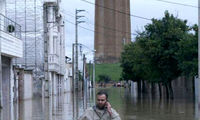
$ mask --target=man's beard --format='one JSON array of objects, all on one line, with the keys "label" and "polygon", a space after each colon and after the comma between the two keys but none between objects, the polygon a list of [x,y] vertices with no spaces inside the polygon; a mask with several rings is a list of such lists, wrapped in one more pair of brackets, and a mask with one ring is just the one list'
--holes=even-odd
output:
[{"label": "man's beard", "polygon": [[101,110],[104,110],[105,109],[105,105],[101,106],[100,107],[97,103],[96,107]]}]

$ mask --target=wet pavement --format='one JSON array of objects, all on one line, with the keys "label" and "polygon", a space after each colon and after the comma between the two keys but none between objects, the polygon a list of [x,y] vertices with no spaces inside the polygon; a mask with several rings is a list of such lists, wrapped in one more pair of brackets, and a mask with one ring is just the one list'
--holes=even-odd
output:
[{"label": "wet pavement", "polygon": [[[108,92],[109,96],[109,100],[113,108],[117,110],[121,116],[122,120],[198,120],[198,111],[196,106],[192,99],[179,99],[171,101],[163,100],[155,98],[156,99],[149,99],[144,96],[139,98],[135,92],[129,89],[121,88],[107,88],[103,90]],[[27,100],[16,103],[11,107],[10,107],[9,111],[0,111],[1,115],[0,120],[75,120],[75,116],[80,116],[86,108],[84,104],[84,98],[82,93],[78,93],[78,99],[74,100],[73,96],[70,92],[64,94],[43,99],[41,98],[36,98],[32,100]],[[93,105],[94,101],[93,100],[92,91],[88,91],[87,105],[87,108]],[[101,90],[100,88],[95,91]],[[74,106],[77,109],[73,109]]]}]

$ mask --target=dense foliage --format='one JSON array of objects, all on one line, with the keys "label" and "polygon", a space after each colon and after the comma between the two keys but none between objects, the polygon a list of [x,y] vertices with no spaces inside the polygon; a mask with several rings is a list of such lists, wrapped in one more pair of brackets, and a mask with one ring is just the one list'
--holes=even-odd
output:
[{"label": "dense foliage", "polygon": [[187,20],[182,20],[170,14],[166,10],[165,15],[162,19],[152,19],[152,23],[145,26],[145,31],[139,32],[136,38],[136,41],[132,43],[125,46],[121,56],[122,79],[126,80],[130,80],[137,81],[145,80],[151,83],[160,83],[165,86],[167,91],[169,91],[169,95],[173,98],[173,92],[171,86],[171,81],[182,75],[189,77],[192,76],[197,75],[197,69],[198,65],[197,60],[198,56],[197,29],[197,24],[191,27],[187,25]]},{"label": "dense foliage", "polygon": [[110,76],[106,75],[100,75],[98,76],[99,78],[99,82],[109,83],[111,80]]}]

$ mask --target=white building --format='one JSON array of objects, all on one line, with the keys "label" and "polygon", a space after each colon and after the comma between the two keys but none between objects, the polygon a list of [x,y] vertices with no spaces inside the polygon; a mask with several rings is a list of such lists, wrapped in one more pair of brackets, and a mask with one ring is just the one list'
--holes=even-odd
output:
[{"label": "white building", "polygon": [[55,95],[59,92],[61,92],[64,85],[63,86],[65,71],[65,48],[64,23],[64,19],[61,13],[60,12],[60,2],[62,1],[54,0],[44,0],[44,26],[44,33],[45,38],[44,40],[45,50],[43,51],[47,51],[43,54],[45,54],[45,82],[44,86],[45,96],[48,96]]},{"label": "white building", "polygon": [[72,87],[73,84],[72,81],[73,83],[72,78],[72,63],[67,63],[67,61],[65,66],[66,66],[65,80],[64,83],[64,92],[71,92],[73,88]]},{"label": "white building", "polygon": [[59,92],[59,88],[61,88],[63,84],[62,83],[64,79],[65,67],[65,51],[64,26],[63,17],[60,12],[60,8],[61,0],[8,0],[6,7],[7,7],[7,15],[16,20],[22,27],[22,38],[24,45],[23,58],[15,60],[15,64],[27,70],[33,70],[33,92],[34,96],[43,96],[41,95],[49,96],[53,94],[55,95]]},{"label": "white building", "polygon": [[1,116],[1,118],[6,120],[6,119],[10,120],[11,119],[11,115],[10,117],[12,107],[10,107],[10,102],[11,104],[13,103],[14,95],[14,91],[13,89],[16,84],[16,81],[14,80],[13,65],[12,60],[13,62],[14,58],[18,58],[23,56],[23,42],[21,38],[21,26],[12,19],[7,17],[6,10],[6,0],[0,0],[0,54],[1,52],[0,59],[0,66],[2,70],[0,74],[0,95],[1,95],[0,99],[3,110],[3,116]]}]

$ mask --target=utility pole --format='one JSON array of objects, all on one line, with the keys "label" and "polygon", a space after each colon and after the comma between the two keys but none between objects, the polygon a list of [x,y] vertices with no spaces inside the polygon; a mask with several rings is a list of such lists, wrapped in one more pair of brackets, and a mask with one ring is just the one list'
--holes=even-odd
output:
[{"label": "utility pole", "polygon": [[[197,97],[198,101],[197,99],[198,105],[199,107],[200,105],[200,0],[198,0],[198,82],[196,83],[198,83],[197,87],[198,86],[197,88],[198,92],[197,90],[197,95],[198,99]],[[199,114],[200,114],[200,110],[198,109]]]},{"label": "utility pole", "polygon": [[83,97],[84,95],[83,99],[84,97],[83,104],[84,112],[87,108],[87,78],[85,77],[86,75],[86,58],[84,53],[83,55],[83,91],[84,94]]},{"label": "utility pole", "polygon": [[96,94],[95,90],[96,86],[95,79],[95,49],[93,52],[93,94],[94,104],[95,106],[96,100]]},{"label": "utility pole", "polygon": [[76,112],[75,107],[75,96],[76,98],[75,93],[75,85],[74,72],[74,48],[75,44],[73,42],[72,47],[72,78],[73,84],[72,82],[73,94],[73,119],[75,119],[75,110]]},{"label": "utility pole", "polygon": [[[1,31],[0,34],[0,110],[2,107],[2,99],[3,101],[2,94],[2,67],[1,54]],[[1,20],[0,22],[0,27],[1,27]],[[1,29],[1,28],[0,28],[0,29]]]},{"label": "utility pole", "polygon": [[198,84],[196,85],[197,87],[197,92],[196,90],[197,94],[196,95],[197,99],[195,107],[195,110],[198,110],[196,111],[197,113],[197,117],[199,120],[200,116],[200,107],[199,109],[200,103],[200,0],[198,0],[198,78],[197,76],[198,80],[197,79],[198,83],[197,81]]},{"label": "utility pole", "polygon": [[[198,78],[200,78],[200,0],[198,0]],[[200,87],[200,86],[199,85],[199,87]]]},{"label": "utility pole", "polygon": [[73,93],[75,92],[75,84],[74,71],[75,73],[74,68],[74,48],[75,44],[73,42],[72,47],[72,81],[73,81],[72,85]]},{"label": "utility pole", "polygon": [[[73,74],[73,101],[74,99],[73,103],[74,101],[73,106],[73,118],[77,120],[79,115],[78,104],[78,94],[79,82],[78,84],[79,78],[78,62],[78,44],[79,46],[78,41],[78,24],[85,22],[83,21],[78,20],[83,17],[85,16],[80,16],[77,14],[86,10],[77,10],[76,8],[75,15],[75,44],[73,44],[73,52],[72,50],[73,54],[72,52],[73,56],[72,54],[73,61],[72,59],[73,65],[72,64]],[[75,48],[75,60],[74,57],[74,46]]]},{"label": "utility pole", "polygon": [[78,81],[79,77],[78,64],[78,24],[86,22],[84,21],[79,21],[78,19],[83,17],[85,16],[80,16],[77,14],[86,10],[77,10],[76,8],[75,15],[75,80],[76,84],[75,85],[75,89],[79,90],[78,89]]}]

